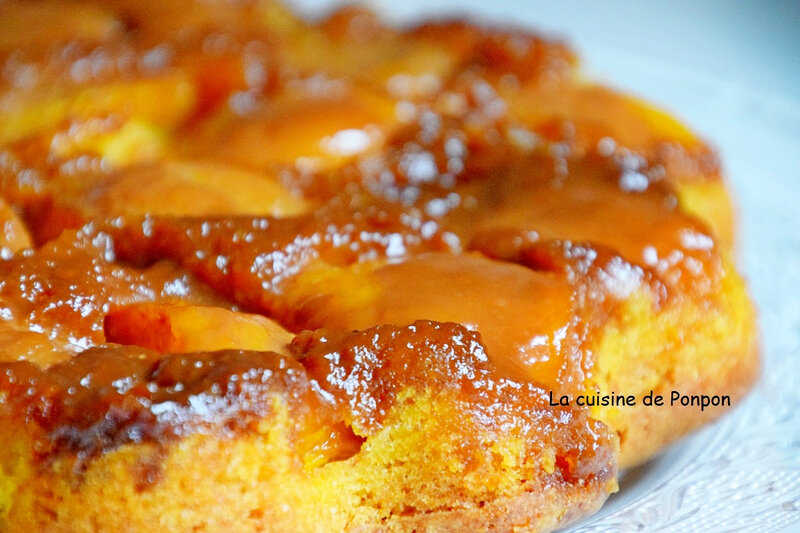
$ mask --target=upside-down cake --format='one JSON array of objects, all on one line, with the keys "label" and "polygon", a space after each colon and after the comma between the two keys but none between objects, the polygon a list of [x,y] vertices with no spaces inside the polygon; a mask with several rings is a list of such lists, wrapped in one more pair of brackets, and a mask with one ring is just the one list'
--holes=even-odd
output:
[{"label": "upside-down cake", "polygon": [[[368,11],[348,7],[308,23],[272,1],[41,1],[0,2],[0,210],[4,231],[0,237],[0,531],[547,531],[595,511],[615,488],[618,469],[641,463],[672,441],[725,411],[722,407],[644,406],[646,394],[742,397],[758,368],[754,311],[733,263],[733,213],[714,152],[678,122],[647,104],[579,77],[575,54],[566,45],[522,30],[437,20],[401,29],[386,26]],[[620,396],[637,397],[636,405],[569,400]]]}]

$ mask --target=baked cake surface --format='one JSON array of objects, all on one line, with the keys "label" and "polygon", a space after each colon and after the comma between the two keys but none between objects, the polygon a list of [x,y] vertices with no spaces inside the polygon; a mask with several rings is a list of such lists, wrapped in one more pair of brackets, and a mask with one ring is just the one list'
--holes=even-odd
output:
[{"label": "baked cake surface", "polygon": [[[44,1],[0,3],[0,219],[0,439],[0,531],[550,531],[591,513],[615,490],[617,469],[639,464],[679,437],[723,413],[727,406],[641,405],[646,393],[742,397],[758,372],[754,310],[732,262],[733,212],[714,152],[679,122],[637,99],[579,78],[575,54],[564,44],[525,31],[457,21],[434,21],[403,29],[388,27],[368,11],[347,7],[309,23],[273,2]],[[577,405],[575,399],[634,395],[637,405]]]}]

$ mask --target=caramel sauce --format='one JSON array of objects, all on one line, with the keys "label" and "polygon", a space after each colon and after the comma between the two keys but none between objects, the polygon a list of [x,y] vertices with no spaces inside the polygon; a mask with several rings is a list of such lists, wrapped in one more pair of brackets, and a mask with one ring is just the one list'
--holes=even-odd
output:
[{"label": "caramel sauce", "polygon": [[85,234],[66,233],[63,237],[37,250],[28,250],[0,263],[0,311],[5,319],[23,329],[38,334],[72,351],[83,349],[104,342],[103,321],[105,314],[115,306],[138,302],[166,302],[189,301],[219,304],[220,300],[194,280],[192,276],[167,263],[156,264],[145,270],[138,270],[114,263],[114,255],[109,237],[100,235],[93,238]]},{"label": "caramel sauce", "polygon": [[[289,408],[298,457],[346,458],[383,426],[404,389],[430,390],[447,395],[455,410],[501,436],[512,431],[532,447],[550,443],[559,451],[555,462],[564,480],[604,474],[612,446],[603,428],[582,410],[545,405],[546,387],[575,393],[591,375],[593,359],[585,343],[633,290],[651,290],[660,306],[678,297],[704,298],[720,279],[720,250],[708,228],[680,208],[674,189],[686,175],[698,181],[718,179],[718,166],[711,150],[683,129],[658,129],[644,107],[621,95],[574,81],[575,56],[565,45],[517,30],[498,31],[456,21],[426,24],[400,32],[361,10],[348,8],[310,25],[270,1],[239,7],[184,0],[169,2],[114,1],[74,9],[58,2],[1,5],[0,84],[0,195],[24,221],[30,242],[14,227],[5,229],[9,250],[0,265],[0,413],[34,433],[38,457],[68,454],[89,457],[129,442],[164,442],[197,431],[225,435],[259,431],[259,422],[273,416],[271,398],[280,397]],[[104,345],[103,319],[115,307],[144,302],[212,305],[261,313],[296,333],[291,356],[249,351],[161,355],[139,348]],[[206,178],[183,175],[186,167],[206,169]],[[465,434],[465,449],[480,447]],[[291,207],[273,211],[277,199]],[[42,22],[28,33],[31,19]]]},{"label": "caramel sauce", "polygon": [[[295,338],[291,347],[295,358],[268,352],[231,351],[169,355],[162,355],[138,348],[106,346],[87,350],[44,371],[27,361],[6,363],[0,373],[0,413],[25,425],[33,434],[34,453],[43,461],[66,452],[75,455],[77,472],[94,455],[127,443],[162,442],[197,433],[225,435],[259,431],[260,424],[277,416],[274,401],[277,397],[288,410],[290,438],[297,460],[329,461],[348,457],[358,449],[361,439],[379,431],[398,399],[398,394],[412,390],[434,392],[438,397],[453,396],[451,407],[461,423],[476,423],[500,438],[512,434],[528,444],[530,454],[541,454],[540,442],[530,436],[548,434],[558,454],[556,462],[560,478],[572,482],[580,478],[608,477],[609,436],[584,412],[550,407],[542,388],[497,377],[477,334],[457,324],[420,321],[402,328],[383,326],[361,332],[307,331]],[[483,445],[466,434],[462,452],[469,457]],[[597,433],[584,431],[588,423]]]},{"label": "caramel sauce", "polygon": [[390,205],[371,204],[363,206],[334,204],[306,216],[283,219],[268,218],[182,219],[150,217],[130,220],[120,217],[102,227],[114,237],[114,250],[122,259],[143,264],[165,258],[175,261],[235,303],[248,309],[265,313],[270,316],[284,317],[291,329],[302,329],[304,325],[291,322],[283,285],[310,265],[319,262],[344,266],[360,262],[387,258],[398,260],[419,251],[454,250],[460,246],[456,237],[441,230],[436,224],[412,213],[406,213]]},{"label": "caramel sauce", "polygon": [[572,319],[571,288],[563,276],[539,272],[517,265],[489,260],[479,255],[423,254],[398,263],[387,264],[364,276],[363,283],[376,286],[375,294],[369,300],[352,303],[347,293],[335,294],[336,287],[330,291],[333,298],[308,300],[296,311],[305,317],[309,328],[324,327],[348,330],[362,330],[382,324],[405,325],[421,319],[458,323],[475,332],[485,346],[492,362],[506,375],[537,381],[551,388],[561,389],[568,383],[583,383],[576,336],[569,326]]},{"label": "caramel sauce", "polygon": [[[126,443],[161,442],[196,433],[233,434],[257,431],[262,420],[275,416],[273,398],[281,398],[289,412],[290,434],[300,456],[316,446],[327,446],[332,457],[349,446],[347,432],[338,425],[329,405],[314,392],[302,367],[294,359],[273,353],[233,351],[162,356],[140,348],[107,346],[86,350],[67,361],[43,370],[28,362],[6,363],[0,375],[0,389],[3,395],[2,412],[39,433],[34,443],[36,455],[43,459],[65,453],[76,454],[81,461]],[[315,442],[324,428],[322,435],[340,434],[331,442]]]},{"label": "caramel sauce", "polygon": [[[401,393],[410,389],[431,392],[439,397],[454,396],[453,415],[442,410],[441,417],[452,416],[461,424],[477,423],[497,435],[515,435],[529,446],[528,453],[541,452],[535,435],[549,434],[559,455],[560,476],[570,481],[580,478],[606,475],[605,436],[581,432],[584,423],[596,427],[598,422],[587,420],[586,413],[550,407],[544,390],[530,383],[523,383],[499,377],[489,360],[479,335],[458,324],[418,321],[406,327],[381,326],[358,332],[347,333],[323,330],[303,333],[296,338],[292,346],[300,361],[310,374],[337,402],[344,418],[357,435],[369,436],[381,428]],[[465,431],[463,447],[471,454],[484,446],[472,440],[470,431]],[[466,409],[466,415],[459,417],[460,409]]]},{"label": "caramel sauce", "polygon": [[[464,228],[459,234],[474,247],[481,248],[480,242],[493,241],[497,243],[509,238],[522,246],[529,242],[555,240],[600,244],[615,250],[627,262],[651,273],[674,295],[688,293],[700,296],[708,292],[722,271],[715,238],[706,225],[681,211],[670,186],[649,177],[647,168],[636,168],[642,162],[633,164],[631,168],[595,155],[576,161],[565,159],[560,162],[552,157],[527,159],[492,178],[465,188],[462,194],[476,200],[464,210],[455,210],[450,216],[454,227]],[[558,172],[561,164],[566,168],[566,172]]]}]

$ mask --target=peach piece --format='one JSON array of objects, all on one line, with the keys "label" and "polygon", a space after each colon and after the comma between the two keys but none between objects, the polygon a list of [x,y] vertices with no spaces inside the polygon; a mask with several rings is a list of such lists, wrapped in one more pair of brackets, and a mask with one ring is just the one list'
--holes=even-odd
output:
[{"label": "peach piece", "polygon": [[78,2],[73,3],[55,2],[47,0],[39,2],[13,2],[0,4],[0,18],[3,30],[0,34],[0,51],[5,52],[21,48],[46,48],[57,42],[81,41],[98,42],[109,40],[121,34],[123,23],[102,7]]},{"label": "peach piece", "polygon": [[11,253],[31,246],[31,241],[29,233],[24,224],[14,210],[0,198],[0,255],[6,257]]},{"label": "peach piece", "polygon": [[48,367],[71,358],[77,350],[76,347],[59,340],[50,339],[47,334],[36,331],[32,331],[12,320],[0,321],[0,363],[16,361],[28,361],[42,368]]},{"label": "peach piece", "polygon": [[395,114],[395,101],[365,86],[338,84],[329,81],[327,86],[315,91],[301,87],[276,97],[259,109],[243,118],[228,111],[221,112],[210,120],[190,138],[186,148],[191,155],[202,157],[212,154],[224,162],[259,170],[269,169],[275,166],[296,164],[305,170],[321,170],[333,168],[356,156],[382,146],[386,138],[398,124]]},{"label": "peach piece", "polygon": [[124,171],[109,182],[93,200],[93,205],[100,214],[125,214],[136,215],[147,214],[174,215],[265,215],[283,217],[301,214],[310,208],[308,202],[294,194],[271,175],[246,171],[229,166],[211,163],[186,161],[168,161],[159,165],[138,167]]},{"label": "peach piece", "polygon": [[168,71],[156,77],[138,79],[134,81],[115,81],[77,85],[62,79],[45,79],[29,90],[12,91],[0,95],[0,100],[5,116],[0,126],[0,143],[14,142],[40,131],[54,128],[66,120],[84,120],[94,117],[104,117],[115,113],[160,127],[168,129],[183,123],[194,110],[197,102],[197,90],[188,74],[176,71]]},{"label": "peach piece", "polygon": [[173,353],[237,349],[286,353],[286,346],[294,336],[275,322],[260,315],[237,312],[215,307],[161,304],[135,304],[113,310],[105,316],[104,327],[106,338],[109,342],[136,345],[162,352]]}]

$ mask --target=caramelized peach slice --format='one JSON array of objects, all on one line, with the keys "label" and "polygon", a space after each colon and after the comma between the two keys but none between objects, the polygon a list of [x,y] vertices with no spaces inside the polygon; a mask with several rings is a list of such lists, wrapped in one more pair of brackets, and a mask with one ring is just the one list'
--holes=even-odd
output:
[{"label": "caramelized peach slice", "polygon": [[297,165],[309,170],[319,170],[334,167],[350,158],[381,146],[396,120],[392,100],[364,87],[349,86],[340,81],[318,80],[319,87],[299,87],[290,94],[281,95],[253,113],[241,117],[225,112],[212,119],[186,145],[188,151],[196,155],[213,154],[226,162],[251,168],[264,169],[276,165]]},{"label": "caramelized peach slice", "polygon": [[112,178],[99,195],[95,193],[92,198],[80,198],[77,203],[82,204],[87,200],[93,209],[104,214],[120,214],[133,215],[148,214],[179,215],[266,215],[283,217],[305,213],[310,207],[307,202],[281,185],[276,178],[265,174],[251,172],[220,164],[182,161],[172,161],[154,166],[146,166],[128,170]]},{"label": "caramelized peach slice", "polygon": [[[62,160],[88,155],[98,156],[111,168],[119,168],[156,161],[162,156],[167,142],[167,133],[164,129],[147,122],[136,119],[127,119],[116,115],[105,119],[95,118],[84,121],[73,121],[65,130],[56,132],[52,137],[48,147],[50,154]],[[46,139],[50,136],[46,134],[41,136]]]},{"label": "caramelized peach slice", "polygon": [[[512,114],[548,138],[553,126],[568,122],[574,127],[574,135],[579,143],[593,148],[603,137],[611,138],[621,145],[634,150],[649,149],[659,142],[670,141],[689,145],[699,144],[697,137],[684,126],[664,112],[640,100],[597,85],[580,84],[566,87],[560,86],[555,90],[550,89],[542,90],[503,91],[502,95],[508,103]],[[536,102],[535,106],[529,105],[533,97]],[[562,132],[553,132],[559,138]]]},{"label": "caramelized peach slice", "polygon": [[0,25],[4,29],[0,34],[0,53],[21,48],[44,48],[56,42],[65,42],[73,40],[96,42],[105,41],[121,33],[122,25],[120,21],[98,5],[91,5],[78,2],[69,3],[48,0],[39,2],[4,2],[0,7]]},{"label": "caramelized peach slice", "polygon": [[0,96],[0,104],[4,111],[4,119],[0,124],[0,144],[24,138],[39,131],[51,129],[66,120],[102,117],[115,113],[163,127],[172,127],[184,121],[195,108],[197,90],[188,74],[176,71],[169,71],[158,77],[129,81],[119,81],[79,86],[60,80],[52,80],[48,83],[41,83],[29,91],[15,91]]},{"label": "caramelized peach slice", "polygon": [[[65,232],[62,236],[34,250],[15,254],[7,260],[0,261],[0,323],[10,321],[14,330],[34,332],[72,351],[104,343],[103,320],[109,309],[143,302],[174,303],[182,302],[195,305],[223,305],[223,301],[202,284],[173,264],[165,261],[140,269],[111,262],[107,246],[108,240],[102,236],[89,236],[82,232]],[[9,348],[13,355],[21,356],[30,351],[27,345],[36,340],[34,335],[23,342],[27,347]],[[21,339],[7,336],[0,344],[10,346]]]},{"label": "caramelized peach slice", "polygon": [[479,334],[487,349],[487,355],[504,374],[523,379],[531,379],[555,389],[582,382],[580,351],[581,332],[573,321],[572,290],[565,278],[552,273],[537,272],[518,265],[494,261],[479,255],[423,254],[399,263],[377,264],[371,269],[364,264],[343,268],[329,267],[323,276],[318,268],[310,268],[296,278],[285,291],[292,303],[293,320],[310,329],[324,326],[336,329],[366,329],[380,324],[407,325],[419,319],[458,323]]},{"label": "caramelized peach slice", "polygon": [[534,157],[480,182],[469,183],[461,188],[461,196],[479,199],[467,208],[448,213],[450,227],[455,228],[472,244],[499,240],[504,232],[522,239],[601,243],[616,250],[628,261],[641,267],[654,268],[658,276],[668,287],[688,289],[708,287],[709,276],[717,276],[719,269],[719,260],[715,239],[706,224],[685,213],[675,201],[674,189],[669,185],[648,177],[649,169],[633,170],[594,154],[569,161],[569,177],[563,178],[557,170],[557,157]]},{"label": "caramelized peach slice", "polygon": [[0,198],[0,224],[2,224],[0,234],[0,256],[6,257],[12,253],[31,246],[31,240],[27,229],[13,209],[12,209]]},{"label": "caramelized peach slice", "polygon": [[[368,83],[379,90],[388,89],[392,96],[404,98],[428,97],[439,90],[449,76],[464,58],[465,51],[475,40],[468,40],[467,46],[455,44],[451,47],[439,46],[439,36],[418,35],[411,38],[383,25],[373,13],[358,7],[348,7],[334,13],[313,29],[303,28],[292,33],[290,37],[292,45],[285,50],[288,62],[301,70],[321,71],[336,77],[345,76]],[[328,52],[324,57],[318,53],[319,48]]]},{"label": "caramelized peach slice", "polygon": [[[589,84],[579,84],[553,90],[539,90],[507,91],[503,93],[513,115],[542,136],[554,141],[566,137],[583,149],[592,149],[602,145],[602,150],[629,149],[647,157],[650,163],[663,167],[665,181],[674,188],[683,209],[709,224],[722,244],[730,248],[734,243],[734,208],[720,176],[719,158],[689,129],[664,111],[639,99],[601,86]],[[535,106],[530,106],[530,101],[537,101]]]},{"label": "caramelized peach slice", "polygon": [[[180,161],[163,161],[158,163],[133,166],[116,170],[110,173],[83,176],[80,181],[64,179],[52,185],[54,198],[40,203],[28,212],[32,232],[37,242],[42,243],[55,238],[66,228],[80,228],[90,217],[149,214],[179,216],[265,215],[280,218],[303,214],[311,208],[310,203],[281,184],[272,175],[251,172],[215,163]],[[105,142],[123,147],[138,142],[134,139],[105,139]]]},{"label": "caramelized peach slice", "polygon": [[107,340],[115,343],[141,346],[165,353],[177,353],[236,349],[284,353],[293,336],[275,322],[260,315],[241,313],[214,307],[187,305],[149,304],[136,304],[114,310],[105,316],[104,328]]},{"label": "caramelized peach slice", "polygon": [[42,368],[46,368],[52,365],[68,359],[74,355],[75,349],[67,344],[50,339],[45,333],[30,330],[19,325],[14,321],[0,321],[0,363],[15,361],[28,361]]}]

